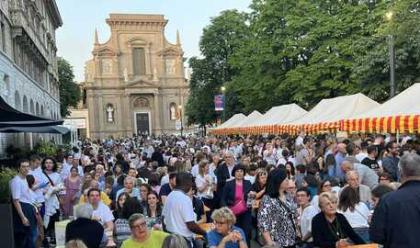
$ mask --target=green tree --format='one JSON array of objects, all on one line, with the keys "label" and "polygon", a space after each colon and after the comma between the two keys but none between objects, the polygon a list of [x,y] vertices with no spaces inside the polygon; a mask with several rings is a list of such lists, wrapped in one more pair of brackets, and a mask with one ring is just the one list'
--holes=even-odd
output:
[{"label": "green tree", "polygon": [[[419,0],[390,1],[386,0],[315,0],[307,1],[285,0],[253,0],[250,6],[251,13],[236,15],[224,13],[212,20],[212,24],[204,30],[200,46],[203,56],[195,66],[191,86],[191,111],[203,116],[205,121],[211,121],[215,116],[213,109],[213,95],[219,93],[221,84],[227,87],[227,104],[228,116],[240,112],[247,114],[255,110],[263,112],[274,106],[293,102],[309,109],[323,99],[361,92],[378,101],[382,102],[389,98],[389,55],[387,39],[391,34],[395,41],[396,59],[396,85],[397,93],[419,80],[420,56],[420,5]],[[391,10],[394,14],[391,21],[385,21],[385,14]],[[232,40],[230,34],[235,34]]]},{"label": "green tree", "polygon": [[[375,10],[375,18],[374,23],[375,32],[371,37],[359,40],[356,44],[357,59],[352,72],[352,75],[356,81],[360,83],[360,87],[365,94],[374,99],[381,102],[388,99],[390,90],[389,63],[389,54],[388,39],[391,34],[395,42],[396,67],[395,74],[396,93],[400,92],[419,80],[420,56],[420,26],[417,24],[420,23],[420,5],[419,1],[411,0],[399,1],[381,2]],[[385,17],[387,12],[393,12],[392,19],[388,20]]]},{"label": "green tree", "polygon": [[81,98],[81,94],[79,86],[75,83],[74,79],[74,75],[72,66],[63,58],[58,58],[58,69],[59,79],[60,101],[61,103],[60,108],[61,116],[64,118],[70,114],[69,107],[76,107]]},{"label": "green tree", "polygon": [[212,77],[211,74],[211,68],[209,68],[209,64],[203,59],[199,59],[193,56],[189,61],[190,66],[193,70],[190,81],[190,95],[186,107],[186,113],[188,117],[188,123],[197,123],[203,125],[210,123],[214,121],[216,117],[216,113],[214,110],[213,97],[216,91],[216,89],[210,81]]},{"label": "green tree", "polygon": [[[227,10],[220,13],[220,15],[211,19],[211,24],[204,28],[200,43],[200,48],[203,58],[198,58],[194,57],[189,60],[189,64],[193,71],[190,82],[190,97],[186,107],[186,113],[189,117],[189,122],[204,125],[215,121],[217,114],[214,109],[214,102],[213,104],[214,95],[221,93],[220,89],[222,85],[229,81],[238,71],[230,66],[229,61],[232,55],[243,43],[247,41],[249,32],[246,23],[247,19],[245,14],[241,13],[236,10]],[[234,110],[230,110],[228,106],[235,106],[235,93],[228,88],[226,95],[227,108],[226,111],[226,118],[228,118]]]}]

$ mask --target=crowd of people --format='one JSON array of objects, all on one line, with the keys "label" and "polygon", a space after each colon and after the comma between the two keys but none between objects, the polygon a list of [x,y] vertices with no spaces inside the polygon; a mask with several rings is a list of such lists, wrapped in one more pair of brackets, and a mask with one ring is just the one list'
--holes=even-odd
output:
[{"label": "crowd of people", "polygon": [[218,247],[251,247],[251,243],[269,247],[346,247],[353,244],[378,243],[388,247],[416,247],[416,226],[420,225],[419,199],[420,193],[420,146],[415,137],[403,136],[399,140],[394,136],[353,136],[349,138],[337,138],[331,135],[310,136],[303,133],[297,136],[201,137],[154,136],[81,142],[69,151],[63,151],[53,157],[42,157],[37,154],[18,161],[18,174],[9,182],[13,200],[15,242],[17,247],[48,247],[55,244],[55,222],[69,219],[65,233],[66,247],[149,247]]}]

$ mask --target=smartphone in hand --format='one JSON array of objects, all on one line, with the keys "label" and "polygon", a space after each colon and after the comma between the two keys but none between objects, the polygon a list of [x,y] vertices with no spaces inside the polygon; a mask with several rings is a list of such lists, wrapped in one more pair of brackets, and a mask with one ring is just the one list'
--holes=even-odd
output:
[{"label": "smartphone in hand", "polygon": [[40,190],[41,189],[44,188],[48,186],[50,182],[45,182],[39,185]]}]

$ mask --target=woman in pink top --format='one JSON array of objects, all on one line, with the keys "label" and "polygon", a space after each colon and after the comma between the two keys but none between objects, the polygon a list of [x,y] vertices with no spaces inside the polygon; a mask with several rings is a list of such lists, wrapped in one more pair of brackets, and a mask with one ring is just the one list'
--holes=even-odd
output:
[{"label": "woman in pink top", "polygon": [[66,217],[73,216],[73,207],[79,200],[81,189],[81,179],[78,173],[78,171],[77,167],[71,167],[70,171],[70,175],[64,180],[64,184],[66,188],[66,194],[64,198],[63,211],[63,215]]},{"label": "woman in pink top", "polygon": [[234,180],[228,181],[224,186],[222,195],[221,200],[221,206],[226,206],[230,208],[235,215],[237,219],[236,225],[244,230],[246,237],[248,247],[250,247],[250,241],[252,229],[252,222],[251,209],[247,205],[248,195],[251,190],[252,185],[249,181],[244,179],[245,172],[246,168],[242,165],[238,165],[233,168],[232,173]]}]

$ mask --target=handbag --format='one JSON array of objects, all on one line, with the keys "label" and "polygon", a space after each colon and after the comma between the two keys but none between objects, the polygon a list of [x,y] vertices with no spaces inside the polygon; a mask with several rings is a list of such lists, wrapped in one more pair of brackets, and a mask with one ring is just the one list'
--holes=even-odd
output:
[{"label": "handbag", "polygon": [[237,216],[246,212],[249,209],[246,206],[246,205],[243,200],[241,200],[234,205],[228,208],[230,208],[231,209],[235,216]]}]

